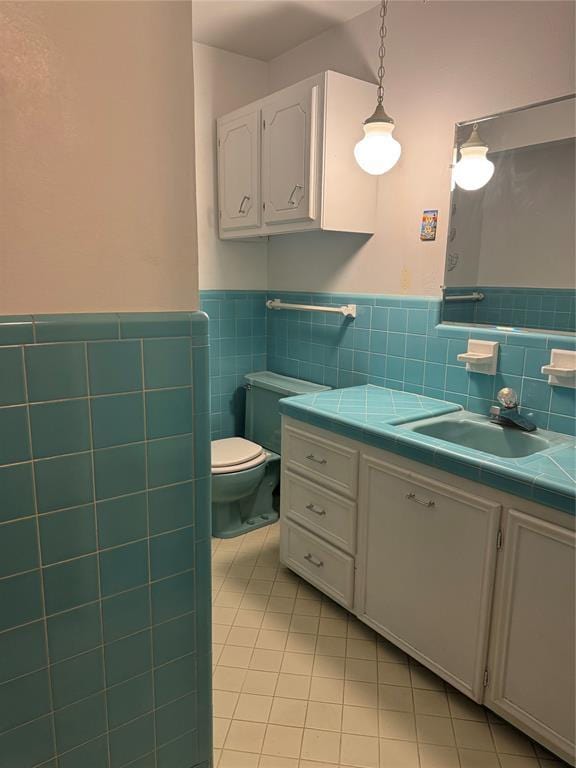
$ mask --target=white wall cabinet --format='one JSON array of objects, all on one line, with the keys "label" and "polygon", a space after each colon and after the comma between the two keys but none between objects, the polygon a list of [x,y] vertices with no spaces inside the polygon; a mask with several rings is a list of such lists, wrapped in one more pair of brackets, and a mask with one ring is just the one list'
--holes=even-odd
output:
[{"label": "white wall cabinet", "polygon": [[220,228],[221,232],[234,231],[242,231],[259,227],[261,219],[260,173],[261,142],[260,137],[260,109],[251,109],[218,121],[217,135],[219,187],[219,208]]},{"label": "white wall cabinet", "polygon": [[567,760],[574,759],[575,725],[576,721],[574,683],[576,674],[574,613],[576,601],[574,578],[576,573],[575,532],[512,509],[507,511],[504,523],[504,544],[498,576],[490,657],[490,677],[486,695],[486,704],[499,714],[544,743]]},{"label": "white wall cabinet", "polygon": [[575,625],[576,519],[530,501],[522,501],[523,511],[517,511],[518,497],[284,417],[282,442],[281,561],[472,699],[487,706],[570,763],[575,762]]},{"label": "white wall cabinet", "polygon": [[317,229],[371,234],[375,231],[377,179],[363,172],[356,164],[353,155],[354,144],[362,137],[362,122],[373,109],[376,88],[373,84],[333,72],[326,72],[284,89],[218,120],[218,173],[221,238],[243,238]]},{"label": "white wall cabinet", "polygon": [[501,505],[430,480],[372,458],[365,458],[361,470],[361,509],[359,521],[361,582],[359,586],[357,612],[378,631],[469,696],[478,701],[482,696],[497,543]]}]

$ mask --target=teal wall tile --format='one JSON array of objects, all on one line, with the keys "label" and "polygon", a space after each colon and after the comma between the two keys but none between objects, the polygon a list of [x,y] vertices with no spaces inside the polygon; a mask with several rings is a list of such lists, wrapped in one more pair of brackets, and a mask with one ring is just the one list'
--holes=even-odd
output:
[{"label": "teal wall tile", "polygon": [[10,466],[0,467],[0,523],[18,518],[34,515],[34,496],[32,470],[31,462]]},{"label": "teal wall tile", "polygon": [[115,685],[145,672],[151,668],[151,635],[150,630],[146,630],[106,645],[105,649],[107,681],[109,685]]},{"label": "teal wall tile", "polygon": [[33,318],[30,316],[0,316],[0,345],[20,345],[34,342]]},{"label": "teal wall tile", "polygon": [[[156,313],[130,316],[102,315],[42,316],[7,325],[0,320],[0,431],[11,438],[0,443],[0,767],[17,768],[108,768],[108,747],[119,767],[131,754],[132,768],[175,768],[182,760],[187,768],[198,763],[196,743],[179,726],[177,701],[173,716],[173,738],[159,747],[154,741],[153,661],[169,666],[207,645],[210,635],[204,606],[202,627],[194,620],[196,607],[209,592],[209,545],[205,526],[195,527],[194,451],[208,456],[208,423],[192,419],[192,413],[208,413],[207,317],[200,313]],[[238,326],[255,341],[236,346],[238,363],[246,370],[257,361],[264,367],[265,337],[258,332],[264,309],[238,301]],[[143,343],[146,342],[146,389],[161,391],[151,398],[150,434],[144,429]],[[179,683],[165,671],[161,677],[164,707]],[[210,711],[210,680],[205,679],[201,691],[185,693],[205,703],[202,711]],[[199,713],[189,710],[190,730],[194,732]],[[149,551],[157,583],[149,584]],[[149,470],[152,491],[148,491],[146,449],[151,460]],[[38,529],[43,567],[38,571]],[[196,571],[201,577],[203,592],[196,591]],[[159,647],[153,655],[152,632]],[[47,613],[44,625],[42,589]]]},{"label": "teal wall tile", "polygon": [[144,359],[145,385],[147,389],[186,386],[191,384],[191,359],[192,361],[190,338],[178,338],[176,339],[152,339],[143,341]]},{"label": "teal wall tile", "polygon": [[194,564],[194,553],[195,531],[193,526],[150,538],[150,557],[151,579],[156,580],[192,568]]},{"label": "teal wall tile", "polygon": [[139,586],[147,582],[149,577],[148,568],[148,542],[145,540],[102,551],[100,555],[100,575],[102,595],[107,596]]},{"label": "teal wall tile", "polygon": [[0,580],[0,604],[3,608],[0,612],[0,631],[39,619],[42,614],[41,584],[39,571],[35,571]]},{"label": "teal wall tile", "polygon": [[97,509],[99,546],[103,549],[127,543],[134,540],[146,538],[148,534],[147,511],[147,495],[145,491],[111,500],[98,502]]},{"label": "teal wall tile", "polygon": [[0,434],[2,438],[0,442],[0,464],[9,464],[28,461],[31,457],[30,450],[28,419],[28,414],[26,406],[0,407]]},{"label": "teal wall tile", "polygon": [[28,395],[31,402],[36,402],[86,396],[87,392],[85,344],[52,344],[29,346],[25,348],[28,390]]},{"label": "teal wall tile", "polygon": [[182,434],[192,433],[192,395],[191,388],[186,388],[158,390],[146,392],[147,437],[151,439],[166,437]]},{"label": "teal wall tile", "polygon": [[153,535],[189,525],[194,522],[194,483],[191,481],[152,490],[149,494],[149,514],[150,534]]},{"label": "teal wall tile", "polygon": [[196,764],[198,757],[197,730],[189,730],[186,734],[159,748],[158,753],[158,768],[175,768],[178,766],[185,768],[189,759],[192,759]]},{"label": "teal wall tile", "polygon": [[38,567],[36,521],[32,518],[26,519],[5,524],[0,527],[0,579],[20,572],[32,570]]},{"label": "teal wall tile", "polygon": [[51,668],[51,676],[54,707],[58,709],[95,694],[104,688],[104,666],[103,653],[101,647],[91,651],[55,664]]},{"label": "teal wall tile", "polygon": [[195,613],[189,613],[174,619],[170,620],[153,627],[153,634],[154,664],[159,667],[169,661],[179,658],[192,651],[196,650],[190,643],[190,638],[195,637]]},{"label": "teal wall tile", "polygon": [[153,681],[151,672],[144,674],[110,688],[107,692],[108,714],[110,727],[114,728],[142,716],[153,709]]},{"label": "teal wall tile", "polygon": [[141,341],[123,341],[121,342],[113,342],[91,343],[87,345],[90,389],[91,395],[112,394],[134,391],[142,389]]},{"label": "teal wall tile", "polygon": [[156,730],[158,743],[161,744],[172,741],[186,732],[190,731],[191,724],[196,721],[196,697],[193,693],[160,708],[156,712]]},{"label": "teal wall tile", "polygon": [[96,496],[98,500],[109,498],[144,490],[146,482],[145,445],[141,443],[119,447],[97,450],[94,454],[95,478]]},{"label": "teal wall tile", "polygon": [[90,453],[84,453],[48,459],[35,462],[35,472],[38,508],[38,512],[42,513],[65,508],[83,505],[92,501],[92,462]]},{"label": "teal wall tile", "polygon": [[47,663],[47,656],[44,635],[44,623],[39,621],[1,633],[0,636],[0,684],[4,682],[39,669],[45,667]]},{"label": "teal wall tile", "polygon": [[17,678],[0,685],[0,732],[4,731],[38,718],[48,713],[50,709],[50,691],[48,670],[45,669]]},{"label": "teal wall tile", "polygon": [[102,692],[61,709],[54,714],[57,749],[59,753],[66,752],[106,732],[107,728],[105,694]]},{"label": "teal wall tile", "polygon": [[46,716],[0,735],[0,752],[3,762],[2,768],[11,768],[16,765],[20,768],[32,768],[50,759],[55,753],[53,738],[52,717]]},{"label": "teal wall tile", "polygon": [[144,406],[142,394],[138,393],[93,398],[91,402],[92,424],[94,448],[101,448],[137,442],[144,440]]},{"label": "teal wall tile", "polygon": [[102,314],[84,314],[40,315],[35,316],[36,341],[39,343],[52,342],[85,341],[100,339],[113,339],[119,337],[119,323],[117,315],[101,313]]},{"label": "teal wall tile", "polygon": [[90,504],[84,506],[46,514],[41,517],[39,523],[43,564],[48,565],[94,552],[97,547],[94,505]]},{"label": "teal wall tile", "polygon": [[132,590],[106,599],[102,602],[104,638],[107,643],[113,642],[118,639],[137,632],[149,626],[150,622],[150,592],[148,586]]},{"label": "teal wall tile", "polygon": [[30,416],[33,452],[36,458],[44,458],[64,454],[68,454],[86,451],[90,449],[90,433],[88,400],[84,399],[37,404],[30,406]]},{"label": "teal wall tile", "polygon": [[111,731],[110,740],[111,768],[118,768],[146,754],[154,749],[154,719],[151,713]]},{"label": "teal wall tile", "polygon": [[186,656],[168,663],[160,667],[155,670],[155,693],[157,706],[161,706],[175,700],[180,698],[196,689],[196,654],[190,654]]},{"label": "teal wall tile", "polygon": [[48,617],[47,626],[48,642],[51,661],[56,662],[80,654],[98,647],[102,642],[102,630],[100,618],[100,602],[94,603]]},{"label": "teal wall tile", "polygon": [[43,570],[44,589],[46,605],[46,611],[48,615],[69,609],[95,600],[99,597],[97,560],[95,554],[74,560],[46,567]]},{"label": "teal wall tile", "polygon": [[176,437],[151,441],[147,444],[148,460],[149,486],[153,488],[165,485],[182,482],[192,479],[193,473],[192,439],[188,437]]},{"label": "teal wall tile", "polygon": [[18,404],[26,401],[26,395],[24,378],[23,357],[23,353],[22,348],[18,347],[8,348],[0,348],[0,406]]}]

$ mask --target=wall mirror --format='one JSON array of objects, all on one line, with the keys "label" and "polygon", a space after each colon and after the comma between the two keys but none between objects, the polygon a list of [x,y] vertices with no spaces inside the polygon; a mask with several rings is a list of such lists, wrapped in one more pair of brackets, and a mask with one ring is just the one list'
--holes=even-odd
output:
[{"label": "wall mirror", "polygon": [[443,296],[442,322],[485,325],[568,334],[575,334],[576,265],[575,250],[575,96],[571,95],[518,109],[456,124],[453,165],[451,206]]}]

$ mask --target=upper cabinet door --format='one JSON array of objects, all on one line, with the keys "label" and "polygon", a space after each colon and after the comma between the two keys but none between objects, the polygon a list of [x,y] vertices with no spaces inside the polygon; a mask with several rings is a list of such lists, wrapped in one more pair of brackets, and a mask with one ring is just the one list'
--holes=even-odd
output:
[{"label": "upper cabinet door", "polygon": [[218,121],[218,162],[220,227],[220,231],[254,228],[260,226],[260,110],[254,110],[238,117],[224,118]]},{"label": "upper cabinet door", "polygon": [[263,178],[264,222],[271,223],[313,220],[317,217],[316,206],[316,163],[317,159],[319,86],[306,82],[286,89],[265,101],[262,112],[263,122]]}]

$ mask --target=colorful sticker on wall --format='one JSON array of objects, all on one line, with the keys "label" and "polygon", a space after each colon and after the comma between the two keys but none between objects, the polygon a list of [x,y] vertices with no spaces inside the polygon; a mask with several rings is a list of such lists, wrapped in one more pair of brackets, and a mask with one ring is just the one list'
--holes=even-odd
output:
[{"label": "colorful sticker on wall", "polygon": [[420,238],[423,241],[434,241],[436,238],[436,234],[438,214],[438,210],[426,210],[423,212],[421,225]]}]

